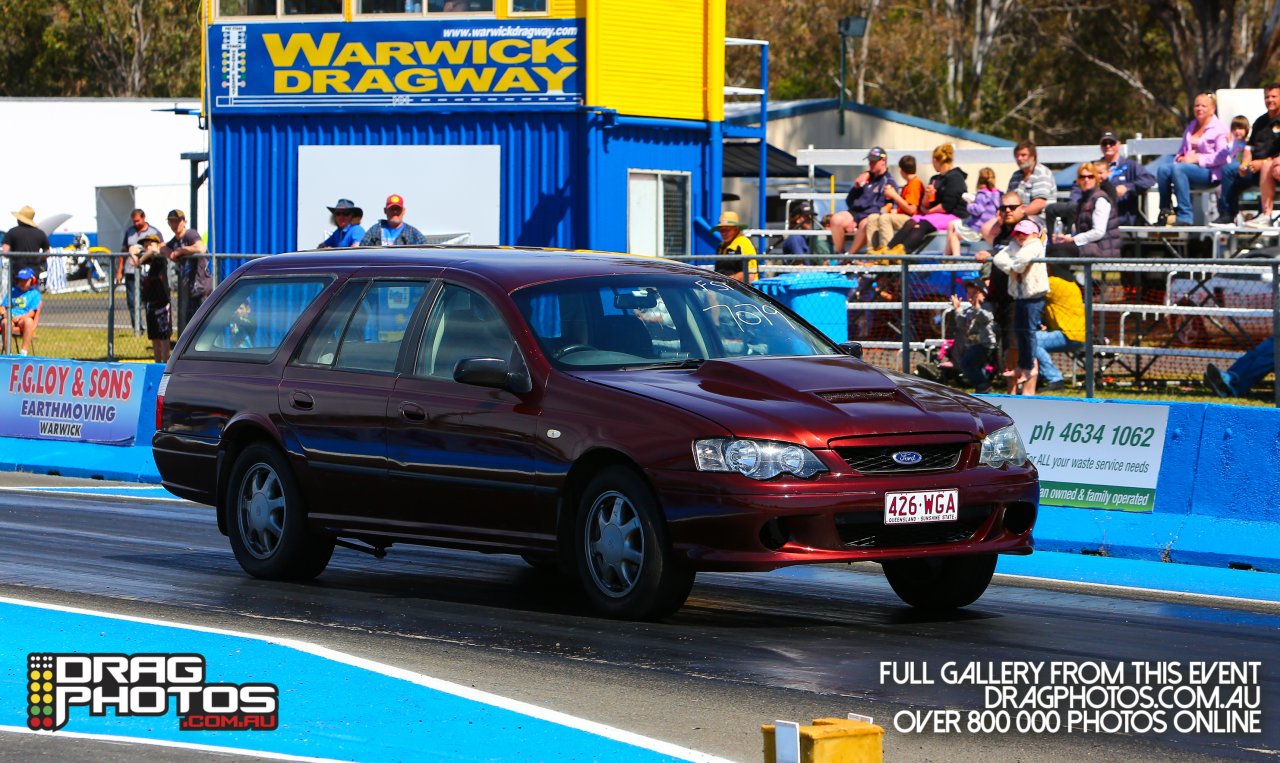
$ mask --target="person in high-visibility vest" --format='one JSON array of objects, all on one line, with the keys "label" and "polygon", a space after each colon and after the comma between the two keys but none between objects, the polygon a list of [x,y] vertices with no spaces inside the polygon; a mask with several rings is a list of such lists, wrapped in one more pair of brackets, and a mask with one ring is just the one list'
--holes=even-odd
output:
[{"label": "person in high-visibility vest", "polygon": [[[718,255],[736,254],[743,255],[757,255],[756,250],[750,239],[743,235],[738,215],[732,211],[724,211],[716,228],[723,242],[716,251]],[[758,279],[758,263],[755,258],[740,260],[727,259],[715,261],[715,268],[717,272],[745,282],[753,282]]]}]

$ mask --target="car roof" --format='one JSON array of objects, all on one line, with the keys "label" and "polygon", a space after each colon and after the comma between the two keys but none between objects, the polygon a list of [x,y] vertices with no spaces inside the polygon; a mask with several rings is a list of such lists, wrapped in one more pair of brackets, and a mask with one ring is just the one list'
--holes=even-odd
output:
[{"label": "car roof", "polygon": [[507,291],[542,282],[589,276],[642,272],[714,275],[712,271],[696,269],[684,264],[651,256],[581,251],[508,247],[370,247],[346,249],[327,249],[278,255],[253,261],[251,269],[257,275],[279,269],[317,268],[351,270],[376,266],[403,267],[415,265],[461,269],[485,277]]}]

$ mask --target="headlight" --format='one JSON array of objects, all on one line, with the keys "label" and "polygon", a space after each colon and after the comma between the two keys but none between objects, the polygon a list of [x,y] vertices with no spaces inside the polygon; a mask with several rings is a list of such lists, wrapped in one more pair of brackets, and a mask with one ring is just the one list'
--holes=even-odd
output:
[{"label": "headlight", "polygon": [[817,457],[805,447],[784,442],[744,439],[718,439],[697,440],[694,444],[695,463],[698,470],[713,472],[737,472],[754,479],[767,480],[784,473],[789,473],[802,478],[808,478],[818,473],[827,471]]},{"label": "headlight", "polygon": [[1015,425],[1010,425],[988,435],[983,441],[980,458],[980,463],[994,467],[999,468],[1007,464],[1014,466],[1019,466],[1027,460],[1027,452]]}]

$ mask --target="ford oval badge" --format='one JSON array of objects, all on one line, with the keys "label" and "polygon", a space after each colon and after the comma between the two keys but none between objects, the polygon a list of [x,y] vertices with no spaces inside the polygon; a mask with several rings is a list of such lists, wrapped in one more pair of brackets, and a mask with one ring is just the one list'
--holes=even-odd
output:
[{"label": "ford oval badge", "polygon": [[897,463],[903,465],[914,465],[920,463],[924,457],[920,453],[913,451],[902,451],[896,452],[891,455],[892,460]]}]

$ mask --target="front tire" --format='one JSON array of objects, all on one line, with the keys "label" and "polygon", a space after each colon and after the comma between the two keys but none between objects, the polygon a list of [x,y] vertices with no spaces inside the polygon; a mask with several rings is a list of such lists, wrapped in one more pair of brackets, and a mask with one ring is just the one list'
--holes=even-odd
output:
[{"label": "front tire", "polygon": [[888,561],[882,565],[887,579],[894,591],[905,603],[922,610],[939,611],[964,607],[976,601],[985,591],[993,576],[997,558],[995,554],[937,557]]},{"label": "front tire", "polygon": [[692,587],[694,572],[673,555],[667,535],[664,518],[647,483],[631,469],[612,465],[600,471],[588,484],[579,501],[575,537],[575,555],[580,581],[589,600],[598,611],[610,617],[634,620],[656,620],[672,614],[683,605]]},{"label": "front tire", "polygon": [[255,443],[246,448],[235,461],[227,489],[228,530],[234,555],[244,570],[254,577],[273,580],[309,580],[320,574],[328,564],[334,549],[334,539],[314,532],[307,525],[306,513],[296,481],[286,460],[279,450],[264,443]]}]

